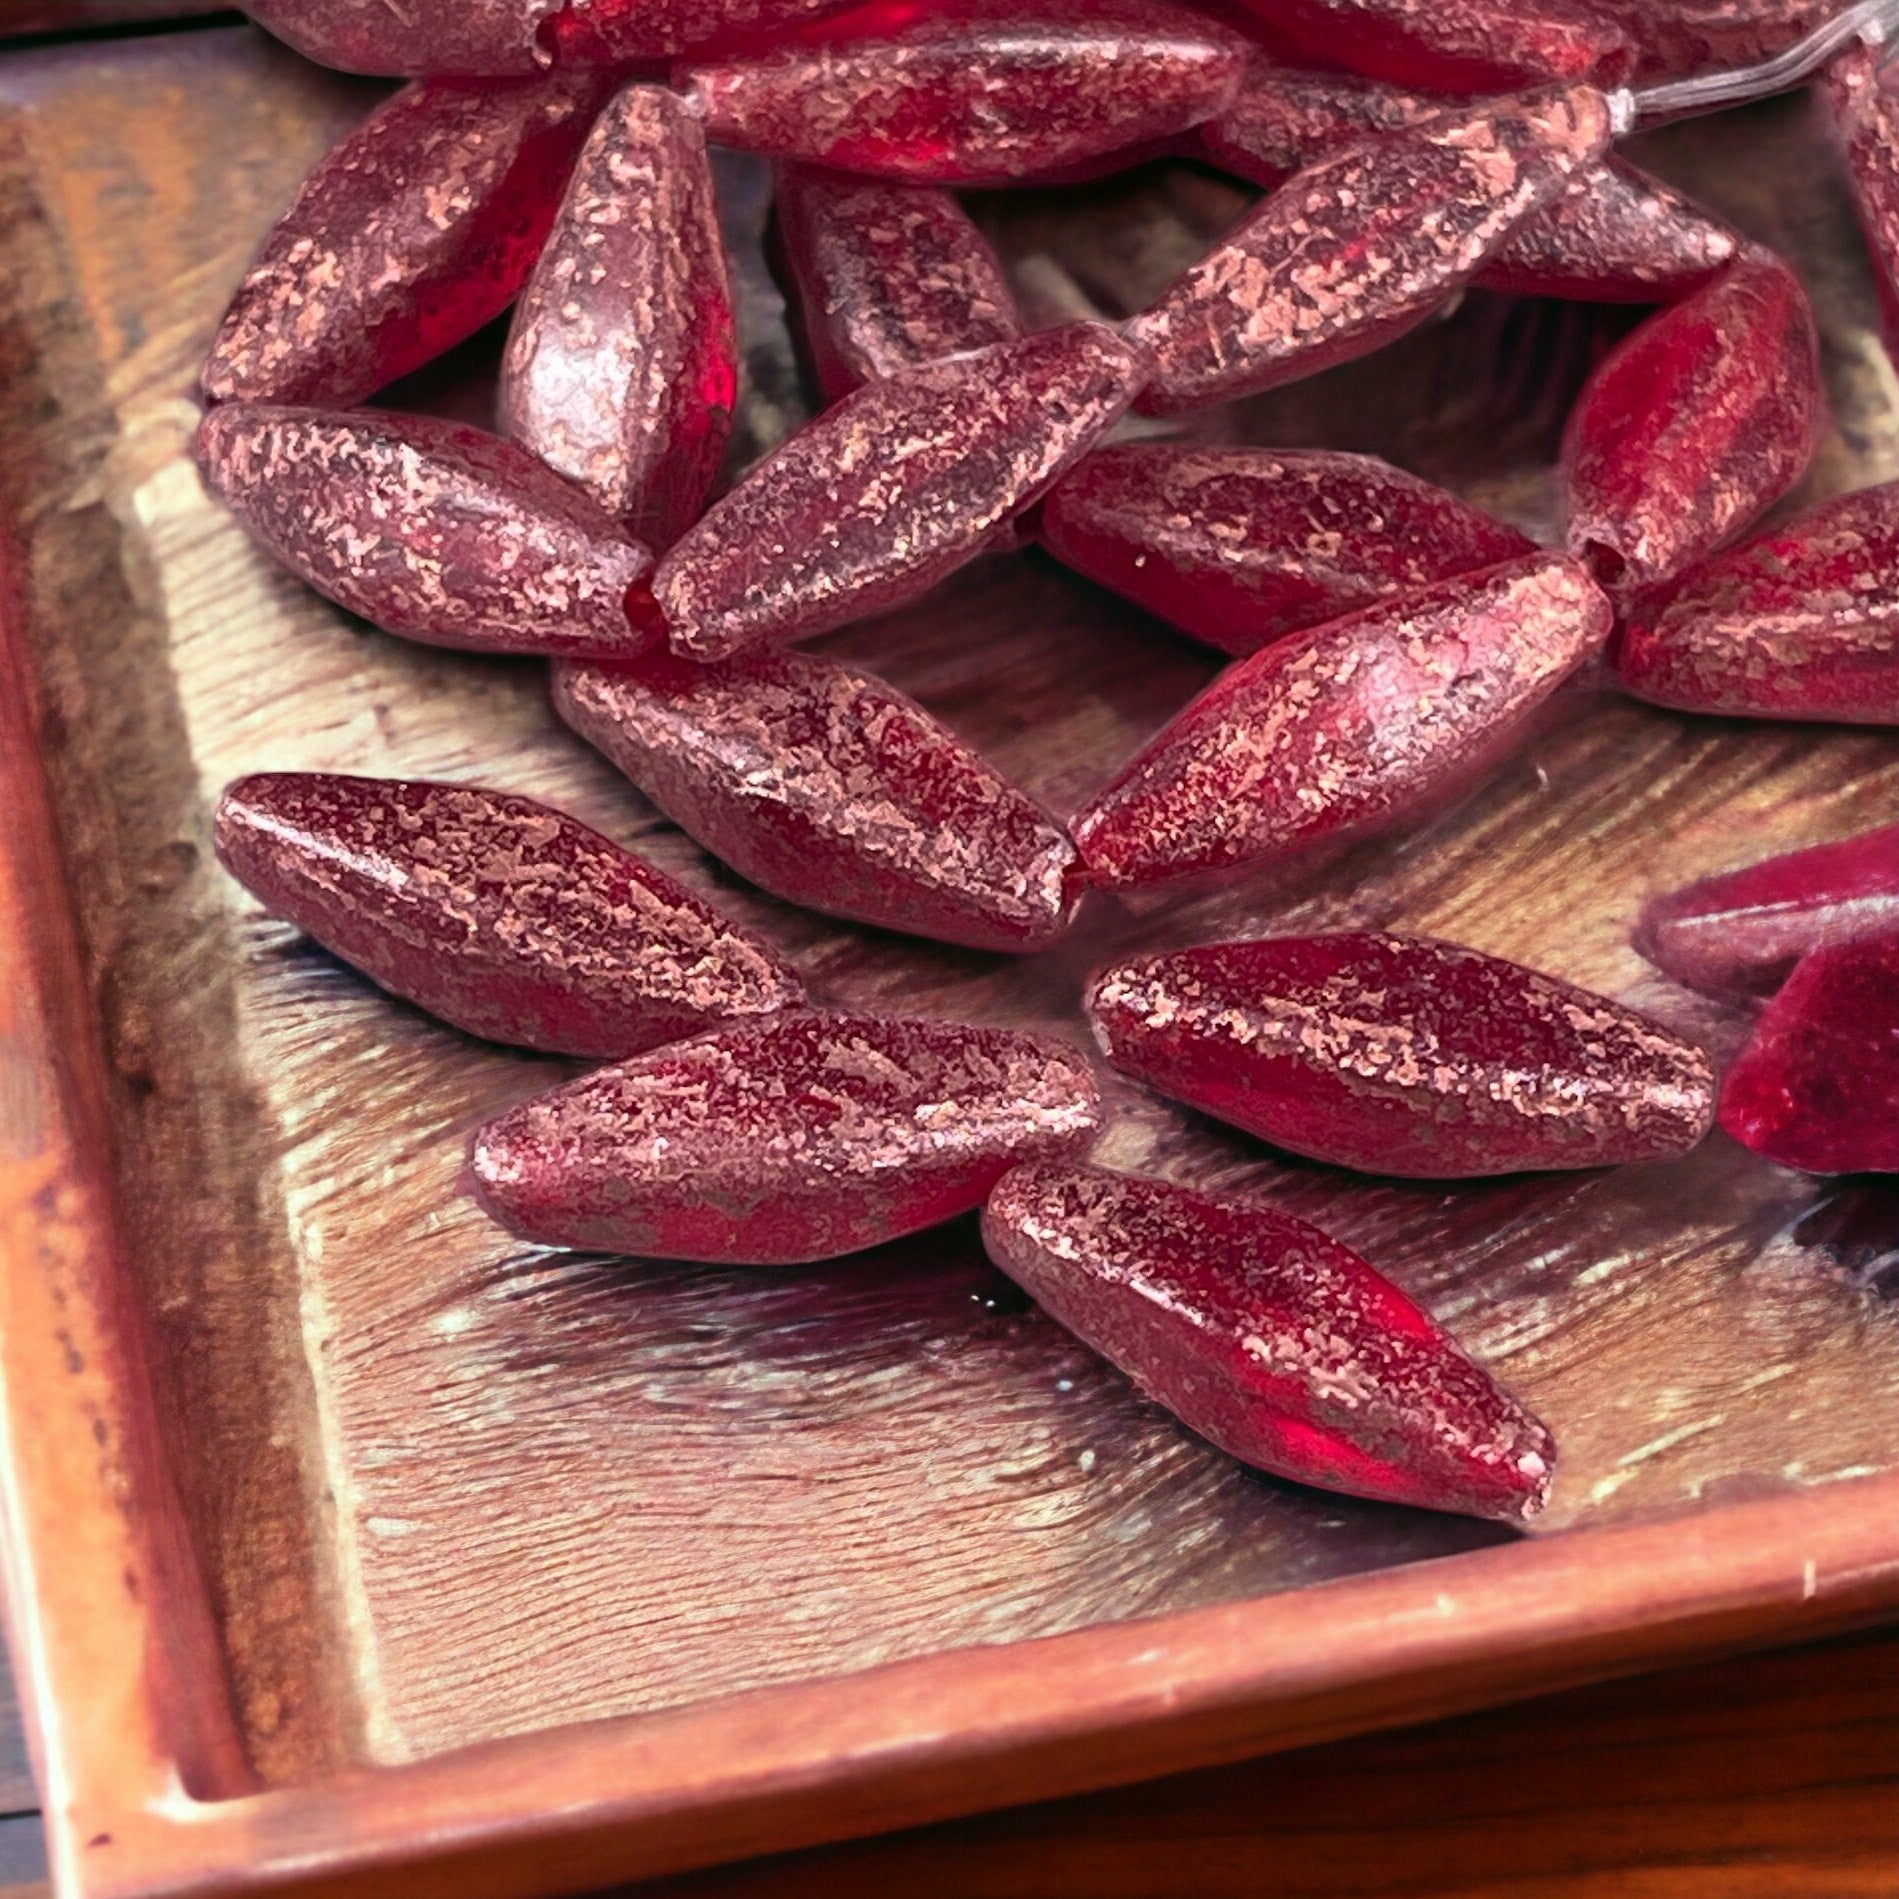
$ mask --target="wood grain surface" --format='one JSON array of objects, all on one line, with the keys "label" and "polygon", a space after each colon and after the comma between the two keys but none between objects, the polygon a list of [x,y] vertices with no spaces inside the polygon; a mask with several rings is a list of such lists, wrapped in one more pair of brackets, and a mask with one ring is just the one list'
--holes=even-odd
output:
[{"label": "wood grain surface", "polygon": [[[214,866],[207,819],[219,785],[242,770],[294,766],[470,778],[545,797],[643,850],[774,938],[837,1000],[1069,1028],[1082,973],[1110,950],[1271,927],[1373,922],[1445,933],[1624,995],[1725,1051],[1744,1024],[1661,983],[1627,948],[1628,925],[1649,890],[1769,850],[1890,821],[1899,798],[1899,745],[1890,736],[1696,723],[1578,689],[1534,747],[1479,798],[1417,837],[1363,851],[1312,883],[1097,914],[1073,950],[1021,965],[833,927],[754,893],[708,862],[551,720],[539,668],[404,646],[342,616],[277,571],[202,494],[187,459],[194,365],[250,249],[309,161],[381,94],[317,72],[248,31],[218,29],[25,53],[0,65],[0,500],[34,580],[29,659],[90,988],[111,1065],[114,1152],[167,1436],[253,1766],[272,1789],[598,1716],[690,1710],[716,1696],[1260,1596],[1499,1542],[1499,1531],[1270,1484],[1188,1436],[1032,1311],[984,1263],[967,1226],[838,1267],[766,1276],[557,1255],[511,1246],[458,1196],[461,1137],[474,1118],[565,1070],[467,1041],[390,1002],[255,908]],[[1381,1187],[1299,1166],[1119,1087],[1104,1161],[1261,1189],[1339,1231],[1425,1301],[1553,1423],[1565,1456],[1548,1528],[1580,1533],[1794,1491],[1893,1469],[1899,1400],[1892,1185],[1814,1181],[1763,1166],[1719,1139],[1680,1165],[1459,1189]],[[827,641],[915,692],[1058,809],[1070,809],[1211,673],[1211,657],[1030,554],[973,569],[920,609]],[[1377,449],[1535,528],[1550,525],[1549,453],[1567,394],[1627,319],[1477,297],[1373,362],[1208,419],[1202,432]],[[1801,101],[1681,131],[1646,154],[1797,257],[1819,303],[1836,417],[1808,495],[1899,474],[1899,409],[1856,236]],[[981,208],[1038,312],[1137,305],[1245,203],[1226,183],[1169,166],[1073,198],[994,197]],[[723,174],[747,301],[747,448],[756,452],[796,416],[796,378],[778,304],[758,261],[759,169]],[[479,412],[480,345],[404,397]],[[259,1845],[312,1850],[322,1810],[292,1821],[264,1802]],[[1323,1732],[1404,1709],[1372,1685]],[[1477,1699],[1500,1665],[1432,1705]],[[448,1767],[413,1797],[447,1801]]]},{"label": "wood grain surface", "polygon": [[[767,1899],[821,1893],[843,1899],[901,1891],[923,1899],[1252,1899],[1706,1899],[1884,1899],[1899,1889],[1899,1634],[1882,1633],[1573,1692],[1514,1708],[1120,1790],[626,1889],[629,1899]],[[35,1817],[10,1809],[0,1823],[0,1899],[45,1899]],[[0,1705],[0,1760],[20,1760],[17,1712]]]}]

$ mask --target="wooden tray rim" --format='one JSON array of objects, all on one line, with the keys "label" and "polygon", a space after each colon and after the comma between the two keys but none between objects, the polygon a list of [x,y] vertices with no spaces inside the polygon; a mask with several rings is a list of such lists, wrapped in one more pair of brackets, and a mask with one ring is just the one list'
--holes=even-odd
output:
[{"label": "wooden tray rim", "polygon": [[998,1647],[963,1650],[659,1713],[574,1725],[293,1788],[259,1790],[248,1779],[202,1582],[180,1545],[109,1171],[102,1049],[84,985],[37,738],[17,562],[0,546],[0,778],[14,811],[0,838],[0,1513],[8,1630],[45,1799],[50,1858],[60,1892],[90,1899],[209,1892],[536,1894],[577,1889],[1148,1777],[1471,1708],[1710,1652],[1835,1631],[1899,1609],[1899,1471],[1618,1528],[1568,1532],[1239,1603]]}]

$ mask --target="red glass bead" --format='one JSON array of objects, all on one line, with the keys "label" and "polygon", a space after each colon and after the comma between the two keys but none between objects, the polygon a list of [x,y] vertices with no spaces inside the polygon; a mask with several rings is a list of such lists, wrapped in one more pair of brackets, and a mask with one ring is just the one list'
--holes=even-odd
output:
[{"label": "red glass bead", "polygon": [[845,20],[871,31],[825,36],[679,71],[674,80],[704,115],[708,137],[716,142],[819,165],[922,183],[1007,185],[1181,133],[1228,102],[1244,68],[1247,44],[1229,29],[1163,0],[1029,0],[1018,10],[953,0],[947,5],[871,8]]},{"label": "red glass bead", "polygon": [[267,773],[240,779],[227,789],[217,810],[216,841],[220,861],[267,907],[390,991],[469,1033],[506,1043],[583,1057],[623,1056],[692,1034],[724,1018],[766,1014],[803,1000],[796,973],[683,887],[600,834],[533,800],[478,787],[309,773]]},{"label": "red glass bead", "polygon": [[858,11],[849,0],[565,0],[540,33],[557,60],[612,65],[734,50],[747,51],[810,31],[845,30]]},{"label": "red glass bead", "polygon": [[1763,995],[1777,989],[1800,958],[1816,950],[1883,934],[1899,934],[1899,824],[1755,863],[1690,885],[1654,899],[1644,910],[1634,938],[1637,950],[1676,981],[1713,995]]},{"label": "red glass bead", "polygon": [[1670,585],[1638,594],[1628,605],[1615,659],[1625,689],[1647,700],[1686,710],[1735,716],[1899,725],[1899,482],[1840,496],[1691,569]]},{"label": "red glass bead", "polygon": [[348,407],[431,360],[507,310],[535,264],[602,89],[597,77],[582,75],[521,84],[426,80],[404,88],[321,160],[263,246],[225,314],[201,376],[207,401],[242,399]]},{"label": "red glass bead", "polygon": [[1373,458],[1345,453],[1143,443],[1105,448],[1088,456],[1050,492],[1039,517],[1040,539],[1063,563],[1223,651],[1241,657],[1291,632],[1358,610],[1380,598],[1536,551],[1528,538],[1432,485]]},{"label": "red glass bead", "polygon": [[1875,267],[1889,340],[1899,339],[1899,89],[1899,74],[1890,63],[1890,48],[1856,45],[1828,66],[1824,90],[1830,104],[1859,218]]},{"label": "red glass bead", "polygon": [[1168,1095],[1299,1155],[1376,1174],[1446,1178],[1601,1166],[1678,1156],[1702,1140],[1713,1120],[1713,1076],[1706,1057],[1645,1016],[1557,978],[1451,943],[1368,932],[1226,943],[1121,963],[1096,977],[1088,1002],[1097,1037],[1114,1066]]},{"label": "red glass bead", "polygon": [[517,445],[459,423],[371,411],[322,411],[232,402],[209,412],[197,433],[195,452],[206,483],[248,530],[300,579],[387,631],[430,644],[483,651],[628,657],[653,642],[655,624],[644,582],[652,556],[581,492]]},{"label": "red glass bead", "polygon": [[605,108],[586,143],[544,254],[516,311],[499,384],[503,426],[512,437],[580,485],[654,546],[666,546],[697,517],[721,465],[736,399],[737,359],[731,294],[703,132],[682,101],[657,86],[629,85]]},{"label": "red glass bead", "polygon": [[661,655],[631,667],[561,667],[556,673],[555,702],[562,717],[703,846],[748,879],[779,896],[828,914],[981,949],[1021,952],[1048,946],[1071,922],[1081,882],[1074,846],[1051,817],[914,702],[876,678],[815,654],[769,651],[704,668]]},{"label": "red glass bead", "polygon": [[1723,1079],[1720,1125],[1744,1146],[1780,1164],[1814,1173],[1899,1171],[1899,936],[1886,935],[1820,949],[1802,959],[1763,1011],[1748,1041]]},{"label": "red glass bead", "polygon": [[819,383],[827,401],[835,401],[863,383],[956,354],[1014,340],[1022,329],[1001,263],[967,214],[949,192],[786,165],[779,170],[776,197],[778,227]]},{"label": "red glass bead", "polygon": [[1569,547],[1611,585],[1643,586],[1669,578],[1735,534],[1798,479],[1811,458],[1822,410],[1814,320],[1805,292],[1791,271],[1771,254],[1752,248],[1712,282],[1646,321],[1593,372],[1571,415],[1564,450],[1569,496]]},{"label": "red glass bead", "polygon": [[1460,94],[1498,93],[1554,81],[1588,81],[1610,86],[1627,77],[1634,59],[1627,33],[1594,5],[1575,0],[1243,0],[1273,31],[1313,60],[1403,87]]},{"label": "red glass bead", "polygon": [[1146,312],[1130,320],[1126,332],[1153,353],[1155,373],[1139,404],[1145,413],[1166,413],[1267,389],[1368,353],[1415,327],[1479,271],[1522,218],[1556,198],[1575,174],[1601,158],[1611,133],[1605,96],[1587,87],[1567,87],[1445,110],[1404,129],[1346,148],[1298,173],[1268,197]]},{"label": "red glass bead", "polygon": [[1843,8],[1840,0],[1590,0],[1591,5],[1626,31],[1638,54],[1634,77],[1641,82],[1691,77],[1708,71],[1753,65],[1786,51]]},{"label": "red glass bead", "polygon": [[1532,714],[1610,633],[1612,606],[1577,563],[1539,554],[1455,578],[1287,637],[1228,668],[1130,763],[1073,825],[1072,833],[1092,878],[1108,887],[1143,886],[1236,871],[1416,822],[1482,773],[1522,734]]},{"label": "red glass bead", "polygon": [[850,0],[449,0],[443,4],[394,6],[387,0],[241,0],[249,17],[306,56],[336,70],[394,76],[434,74],[502,75],[531,73],[554,62],[608,66],[747,45],[846,9]]},{"label": "red glass bead", "polygon": [[1085,1056],[1061,1041],[1011,1031],[929,1021],[798,1014],[717,1031],[596,1073],[515,1107],[477,1131],[470,1156],[475,1191],[493,1216],[517,1235],[544,1244],[735,1264],[796,1264],[849,1254],[946,1221],[980,1206],[997,1180],[1018,1161],[1061,1158],[1085,1148],[1099,1126],[1099,1093]]},{"label": "red glass bead", "polygon": [[1055,1319],[1122,1370],[1146,1396],[1227,1453],[1274,1475],[1352,1495],[1520,1523],[1538,1514],[1547,1498],[1557,1450],[1549,1431],[1395,1285],[1329,1235],[1264,1203],[1081,1166],[1044,1163],[1020,1167],[1002,1179],[983,1214],[984,1240],[992,1258]]},{"label": "red glass bead", "polygon": [[866,384],[811,422],[727,493],[661,562],[653,586],[678,652],[705,661],[764,642],[807,637],[914,600],[983,551],[998,527],[1036,499],[1122,415],[1145,371],[1141,357],[1107,326],[1084,321],[933,363]]},{"label": "red glass bead", "polygon": [[538,34],[542,23],[562,0],[459,0],[452,6],[392,8],[385,0],[240,0],[244,11],[252,20],[308,58],[338,71],[393,76],[433,74],[500,75],[531,73],[548,62]]},{"label": "red glass bead", "polygon": [[[1613,157],[1580,171],[1561,195],[1524,219],[1500,244],[1475,283],[1507,293],[1599,301],[1658,301],[1702,284],[1736,255],[1737,239],[1724,225],[1673,188]],[[1408,128],[1445,107],[1445,100],[1338,74],[1299,71],[1255,60],[1235,102],[1194,134],[1201,150],[1212,162],[1269,188],[1310,164],[1370,135]]]}]

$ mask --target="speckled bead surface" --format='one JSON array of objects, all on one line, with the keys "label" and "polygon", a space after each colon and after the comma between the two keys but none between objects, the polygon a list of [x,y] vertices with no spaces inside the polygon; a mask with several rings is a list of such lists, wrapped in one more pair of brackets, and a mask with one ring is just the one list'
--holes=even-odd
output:
[{"label": "speckled bead surface", "polygon": [[1063,563],[1223,651],[1240,657],[1294,631],[1358,610],[1380,598],[1535,551],[1528,538],[1444,491],[1373,458],[1341,452],[1138,443],[1096,450],[1054,487],[1039,514],[1040,539]]},{"label": "speckled bead surface", "polygon": [[1800,961],[1758,1020],[1750,1037],[1722,1080],[1720,1126],[1744,1146],[1782,1165],[1821,1174],[1899,1171],[1899,936],[1885,935],[1817,950]]},{"label": "speckled bead surface", "polygon": [[656,85],[629,85],[606,106],[586,142],[547,245],[515,312],[500,379],[501,417],[506,433],[583,487],[649,545],[665,547],[696,518],[720,469],[737,396],[737,356],[730,286],[703,132],[679,98]]},{"label": "speckled bead surface", "polygon": [[1100,1100],[1082,1052],[1056,1039],[935,1021],[797,1014],[719,1031],[593,1074],[503,1113],[476,1132],[470,1154],[474,1190],[495,1218],[521,1237],[545,1244],[736,1264],[794,1264],[846,1255],[952,1219],[981,1205],[998,1179],[1018,1162],[1069,1157],[1086,1148],[1098,1125]]},{"label": "speckled bead surface", "polygon": [[1821,90],[1830,107],[1858,217],[1876,270],[1889,347],[1899,336],[1899,75],[1883,57],[1887,50],[1859,44],[1849,49],[1828,66]]},{"label": "speckled bead surface", "polygon": [[966,0],[920,8],[907,2],[856,9],[831,32],[749,55],[681,68],[673,80],[701,112],[712,141],[816,165],[919,183],[1009,185],[1178,134],[1222,108],[1238,83],[1248,53],[1245,40],[1213,21],[1163,0],[1041,0],[1004,10]]},{"label": "speckled bead surface", "polygon": [[221,862],[266,906],[388,990],[469,1033],[506,1043],[581,1057],[622,1057],[690,1035],[726,1018],[763,1015],[802,1002],[802,985],[790,967],[676,882],[600,834],[532,799],[471,786],[310,773],[263,773],[228,787],[216,813],[216,845]]},{"label": "speckled bead surface", "polygon": [[340,71],[389,76],[530,74],[548,64],[549,50],[540,36],[544,24],[559,8],[562,0],[458,0],[456,5],[394,8],[384,0],[243,0],[243,11],[258,24],[314,62]]},{"label": "speckled bead surface", "polygon": [[519,446],[471,427],[429,417],[232,403],[213,410],[200,425],[194,451],[207,488],[292,572],[342,606],[388,631],[425,643],[481,651],[628,657],[654,642],[658,631],[646,586],[652,556],[581,492]]},{"label": "speckled bead surface", "polygon": [[1233,874],[1437,815],[1443,801],[1482,775],[1519,737],[1532,714],[1607,636],[1613,620],[1609,601],[1575,562],[1537,554],[1431,586],[1284,638],[1231,667],[1163,729],[1075,821],[1071,831],[1093,879],[1107,887],[1135,887]]},{"label": "speckled bead surface", "polygon": [[553,63],[610,66],[749,45],[766,35],[796,31],[846,8],[850,0],[442,0],[441,4],[396,6],[389,0],[244,0],[243,10],[257,23],[321,65],[349,72],[395,76],[431,74],[502,75],[533,73]]},{"label": "speckled bead surface", "polygon": [[1067,932],[1083,882],[1074,846],[1053,819],[915,702],[878,679],[824,656],[770,651],[704,667],[662,656],[630,668],[581,666],[557,668],[554,699],[561,716],[713,855],[768,891],[824,913],[980,949],[1023,952],[1047,947]]},{"label": "speckled bead surface", "polygon": [[1600,13],[1616,22],[1628,35],[1636,51],[1635,79],[1643,83],[1689,77],[1712,71],[1756,64],[1781,54],[1842,9],[1840,0],[1589,0]]},{"label": "speckled bead surface", "polygon": [[1636,595],[1627,606],[1616,652],[1617,676],[1636,696],[1679,709],[1733,716],[1899,725],[1899,482],[1841,495],[1690,569],[1672,584]]},{"label": "speckled bead surface", "polygon": [[1461,94],[1505,92],[1553,81],[1591,81],[1609,86],[1626,77],[1635,57],[1627,33],[1603,12],[1581,0],[1243,0],[1268,27],[1317,61],[1399,86]]},{"label": "speckled bead surface", "polygon": [[1515,1522],[1536,1516],[1547,1498],[1557,1451],[1549,1431],[1389,1280],[1329,1235],[1262,1202],[1074,1165],[1036,1164],[1005,1176],[984,1210],[983,1233],[990,1256],[1054,1318],[1126,1373],[1145,1395],[1232,1456],[1275,1475],[1349,1494]]},{"label": "speckled bead surface", "polygon": [[[1509,293],[1599,301],[1660,302],[1704,283],[1736,254],[1738,242],[1731,230],[1679,192],[1615,157],[1581,169],[1562,193],[1506,236],[1475,280],[1479,286]],[[1307,165],[1367,136],[1405,129],[1446,106],[1443,97],[1409,92],[1348,75],[1304,71],[1256,59],[1233,105],[1193,134],[1201,153],[1212,162],[1271,189]]]},{"label": "speckled bead surface", "polygon": [[1412,329],[1479,271],[1522,219],[1560,195],[1574,175],[1602,157],[1611,134],[1607,100],[1591,87],[1560,87],[1443,111],[1374,140],[1349,146],[1299,172],[1271,194],[1150,308],[1127,323],[1128,335],[1152,353],[1155,371],[1139,402],[1144,413],[1164,414],[1264,390],[1366,354]]},{"label": "speckled bead surface", "polygon": [[1899,933],[1899,824],[1749,864],[1658,896],[1645,907],[1633,939],[1638,950],[1665,973],[1684,985],[1718,996],[1768,994],[1780,986],[1802,955],[1869,937]]},{"label": "speckled bead surface", "polygon": [[1669,579],[1739,532],[1801,476],[1811,458],[1823,409],[1814,318],[1805,292],[1791,270],[1769,253],[1752,248],[1711,283],[1644,322],[1592,373],[1571,414],[1563,447],[1568,489],[1568,545],[1610,586],[1634,588]]},{"label": "speckled bead surface", "polygon": [[205,399],[347,406],[360,401],[474,333],[510,306],[533,268],[604,86],[593,74],[521,82],[419,81],[398,93],[318,162],[248,270],[218,330],[200,378]]},{"label": "speckled bead surface", "polygon": [[788,165],[778,169],[776,196],[777,225],[813,364],[825,399],[835,401],[862,384],[955,354],[1013,340],[1022,332],[1013,297],[997,256],[956,199],[946,191]]},{"label": "speckled bead surface", "polygon": [[1121,963],[1096,976],[1088,1001],[1095,1033],[1113,1064],[1163,1093],[1294,1153],[1368,1173],[1445,1178],[1602,1166],[1672,1157],[1697,1145],[1713,1121],[1713,1075],[1705,1056],[1652,1020],[1609,999],[1503,959],[1433,939],[1365,932],[1226,943]]},{"label": "speckled bead surface", "polygon": [[1142,356],[1106,325],[1082,321],[869,382],[814,420],[742,479],[667,553],[653,581],[676,652],[700,660],[720,659],[761,643],[803,638],[913,601],[985,549],[1000,526],[1037,498],[1121,416],[1146,372]]},{"label": "speckled bead surface", "polygon": [[[1510,293],[1602,301],[1659,301],[1704,283],[1737,253],[1737,240],[1728,227],[1668,185],[1613,157],[1581,169],[1563,192],[1506,236],[1475,280],[1481,286]],[[1274,187],[1294,172],[1367,135],[1402,130],[1445,107],[1441,97],[1404,91],[1347,75],[1304,71],[1256,60],[1232,106],[1196,130],[1198,146],[1209,160],[1265,186]]]}]

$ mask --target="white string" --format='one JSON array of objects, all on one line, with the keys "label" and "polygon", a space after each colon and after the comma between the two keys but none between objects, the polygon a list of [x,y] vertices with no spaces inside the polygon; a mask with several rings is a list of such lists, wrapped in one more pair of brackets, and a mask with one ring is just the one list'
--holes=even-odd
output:
[{"label": "white string", "polygon": [[1711,72],[1634,91],[1622,90],[1609,94],[1612,116],[1618,136],[1640,122],[1710,112],[1797,87],[1855,41],[1878,46],[1899,35],[1899,0],[1856,0],[1778,56],[1751,66]]}]

